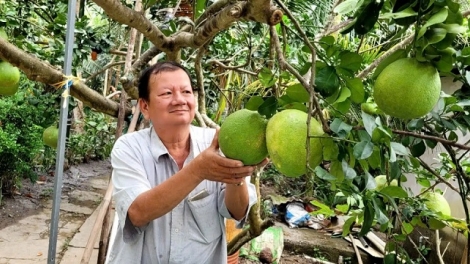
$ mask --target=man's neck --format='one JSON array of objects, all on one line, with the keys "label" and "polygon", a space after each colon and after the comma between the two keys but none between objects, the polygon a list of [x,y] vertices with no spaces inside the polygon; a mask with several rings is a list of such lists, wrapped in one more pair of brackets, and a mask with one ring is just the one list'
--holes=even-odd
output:
[{"label": "man's neck", "polygon": [[180,152],[184,150],[189,151],[190,127],[186,126],[182,127],[175,128],[169,127],[162,129],[154,128],[158,136],[169,152]]}]

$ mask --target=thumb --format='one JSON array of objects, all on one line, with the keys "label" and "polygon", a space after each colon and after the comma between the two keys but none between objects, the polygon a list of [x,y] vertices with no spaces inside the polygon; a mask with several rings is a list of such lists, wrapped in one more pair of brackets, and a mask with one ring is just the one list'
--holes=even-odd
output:
[{"label": "thumb", "polygon": [[213,150],[218,150],[219,148],[219,140],[218,142],[219,134],[219,128],[217,128],[212,142],[210,148],[215,149]]}]

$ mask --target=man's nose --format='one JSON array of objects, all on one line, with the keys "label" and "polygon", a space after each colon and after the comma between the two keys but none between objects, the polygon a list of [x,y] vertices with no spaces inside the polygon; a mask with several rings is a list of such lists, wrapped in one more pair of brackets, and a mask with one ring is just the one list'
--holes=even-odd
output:
[{"label": "man's nose", "polygon": [[176,92],[175,94],[174,92],[173,99],[173,103],[176,104],[184,104],[186,102],[182,93],[180,92]]}]

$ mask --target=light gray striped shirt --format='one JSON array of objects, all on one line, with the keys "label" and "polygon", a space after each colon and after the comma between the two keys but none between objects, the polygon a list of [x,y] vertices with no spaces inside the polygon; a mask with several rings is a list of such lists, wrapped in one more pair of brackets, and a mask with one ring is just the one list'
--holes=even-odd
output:
[{"label": "light gray striped shirt", "polygon": [[[143,130],[127,134],[118,139],[112,151],[111,158],[113,169],[112,181],[114,186],[114,197],[119,225],[106,263],[121,263],[125,264],[136,263],[155,264],[153,263],[172,264],[182,263],[187,264],[221,264],[227,261],[226,239],[224,218],[231,218],[224,201],[225,193],[225,184],[205,180],[201,183],[178,205],[170,212],[159,218],[152,221],[146,226],[142,228],[134,227],[127,216],[127,210],[137,196],[168,179],[178,171],[178,167],[152,127]],[[191,126],[190,131],[190,153],[184,164],[184,166],[202,151],[209,147],[215,134],[215,130]],[[250,199],[250,208],[256,201],[256,193],[254,185],[248,184]],[[195,200],[189,199],[205,189],[210,194],[206,197]],[[239,227],[243,226],[245,218],[238,223]]]}]

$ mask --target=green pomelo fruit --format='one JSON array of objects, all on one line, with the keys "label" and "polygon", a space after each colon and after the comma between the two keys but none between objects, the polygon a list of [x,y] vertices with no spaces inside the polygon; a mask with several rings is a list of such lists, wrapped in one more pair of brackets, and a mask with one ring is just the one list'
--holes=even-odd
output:
[{"label": "green pomelo fruit", "polygon": [[11,95],[7,93],[12,91],[12,89],[18,86],[19,81],[20,77],[20,71],[15,67],[5,61],[1,62],[0,63],[0,94],[5,95]]},{"label": "green pomelo fruit", "polygon": [[45,145],[50,146],[50,147],[55,149],[57,148],[58,140],[58,128],[55,126],[57,125],[52,125],[44,130],[43,135],[43,141]]},{"label": "green pomelo fruit", "polygon": [[19,87],[19,83],[17,83],[11,86],[4,86],[0,87],[0,95],[6,96],[10,96],[15,94],[18,91]]},{"label": "green pomelo fruit", "polygon": [[376,103],[383,112],[391,116],[404,119],[411,119],[420,117],[430,112],[440,97],[441,83],[438,71],[429,63],[419,62],[412,58],[402,58],[388,65],[379,75],[376,80],[374,87],[373,96]]},{"label": "green pomelo fruit", "polygon": [[376,190],[380,191],[381,190],[385,187],[390,186],[398,186],[398,183],[396,179],[392,180],[390,183],[390,185],[387,184],[387,180],[386,175],[377,175],[379,176],[375,177],[376,186]]},{"label": "green pomelo fruit", "polygon": [[[288,109],[277,113],[268,121],[266,132],[266,139],[269,156],[272,162],[279,172],[289,177],[298,177],[306,173],[306,157],[307,121],[308,115],[302,111],[294,109]],[[310,138],[310,152],[309,163],[310,167],[314,168],[320,164],[323,158],[323,146],[320,138]],[[310,130],[310,135],[315,136],[323,136],[324,132],[320,123],[311,117]]]},{"label": "green pomelo fruit", "polygon": [[266,131],[267,121],[258,112],[245,109],[242,109],[230,114],[225,120],[221,126],[219,133],[219,145],[220,149],[226,157],[242,161],[246,165],[254,165],[259,163],[265,159],[268,154],[266,144]]},{"label": "green pomelo fruit", "polygon": [[4,30],[0,28],[0,38],[2,38],[8,40],[8,36]]},{"label": "green pomelo fruit", "polygon": [[436,213],[440,212],[442,215],[449,216],[451,215],[451,211],[450,206],[446,199],[445,200],[444,196],[439,193],[435,192],[428,192],[423,195],[424,200],[425,199],[426,199],[425,204],[429,210],[430,210]]}]

